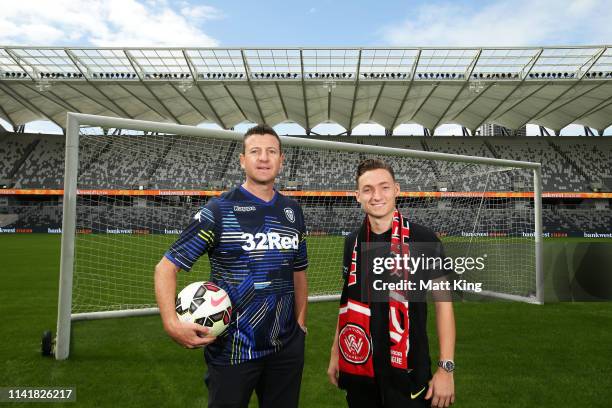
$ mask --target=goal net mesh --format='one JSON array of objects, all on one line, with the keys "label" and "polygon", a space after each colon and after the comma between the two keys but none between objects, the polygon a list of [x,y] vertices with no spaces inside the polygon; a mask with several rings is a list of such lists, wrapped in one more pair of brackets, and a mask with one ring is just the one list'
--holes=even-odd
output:
[{"label": "goal net mesh", "polygon": [[[530,170],[469,163],[410,158],[399,155],[383,155],[299,146],[284,145],[285,162],[276,184],[279,190],[297,200],[304,210],[307,230],[309,293],[313,298],[340,294],[342,282],[342,254],[344,237],[359,226],[364,216],[354,197],[356,166],[362,159],[379,158],[388,162],[394,169],[402,191],[398,206],[411,222],[422,224],[439,234],[449,256],[481,256],[486,253],[486,268],[478,273],[465,274],[465,279],[482,282],[484,290],[527,298],[535,296],[536,288],[533,197],[516,190],[533,191],[533,176]],[[203,137],[145,133],[137,131],[82,127],[79,137],[76,226],[72,313],[108,311],[155,307],[153,273],[155,265],[201,207],[210,199],[244,182],[244,173],[238,164],[243,142]],[[179,272],[177,286],[179,290],[190,282],[209,279],[209,263],[204,255],[189,273]]]}]

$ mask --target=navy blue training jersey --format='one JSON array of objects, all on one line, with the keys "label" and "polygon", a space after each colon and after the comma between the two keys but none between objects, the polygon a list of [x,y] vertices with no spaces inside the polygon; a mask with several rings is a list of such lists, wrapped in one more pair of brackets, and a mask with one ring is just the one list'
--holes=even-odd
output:
[{"label": "navy blue training jersey", "polygon": [[272,200],[266,203],[240,186],[217,198],[213,198],[195,214],[192,221],[165,255],[169,260],[182,269],[188,271],[199,257],[208,251],[211,267],[211,281],[227,291],[233,305],[232,320],[226,333],[205,349],[205,357],[210,364],[231,365],[262,357],[280,350],[296,332],[297,328],[294,311],[294,293],[293,272],[306,270],[308,265],[303,212],[297,202],[276,192]]}]

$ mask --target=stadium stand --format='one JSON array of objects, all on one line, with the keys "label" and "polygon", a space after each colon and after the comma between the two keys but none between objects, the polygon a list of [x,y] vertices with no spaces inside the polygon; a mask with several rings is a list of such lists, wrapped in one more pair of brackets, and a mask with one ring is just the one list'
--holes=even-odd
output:
[{"label": "stadium stand", "polygon": [[[226,188],[242,180],[242,170],[236,165],[240,151],[239,144],[222,144],[219,148],[191,149],[184,139],[178,144],[176,136],[156,136],[155,143],[149,143],[145,152],[136,148],[153,136],[123,135],[106,137],[101,141],[89,143],[87,139],[97,136],[84,136],[79,179],[82,187],[99,188],[137,188],[142,185],[146,188]],[[601,191],[610,191],[612,178],[612,141],[607,138],[590,139],[585,137],[531,138],[489,137],[394,137],[390,138],[372,137],[370,142],[386,146],[490,157],[542,162],[544,191],[579,192],[591,191],[595,182]],[[61,188],[63,184],[64,139],[58,135],[16,135],[8,133],[0,136],[0,179],[13,179],[16,188]],[[295,188],[307,189],[323,189],[330,185],[345,189],[353,189],[353,168],[365,155],[340,153],[333,161],[310,154],[304,149],[287,149],[287,165],[279,181],[281,186],[294,181]],[[493,173],[488,177],[474,177],[466,170],[465,177],[457,177],[456,170],[443,162],[429,163],[423,166],[412,165],[404,159],[389,157],[389,161],[395,169],[399,181],[405,189],[417,191],[435,190],[432,180],[442,184],[447,183],[449,191],[468,191],[520,189],[504,172]],[[324,138],[359,143],[363,138],[348,137]],[[213,169],[217,179],[212,178]],[[218,180],[220,173],[224,181]]]},{"label": "stadium stand", "polygon": [[[155,142],[151,143],[151,136],[137,135],[118,135],[109,137],[88,136],[82,139],[83,153],[80,162],[80,182],[82,186],[101,188],[115,188],[136,189],[141,185],[143,180],[148,180],[162,154],[170,141]],[[147,144],[147,149],[138,149],[143,143]],[[103,139],[99,141],[92,140],[96,138]]]},{"label": "stadium stand", "polygon": [[32,135],[19,135],[7,133],[0,141],[0,161],[2,165],[0,168],[0,179],[11,179],[14,177],[15,173],[22,164],[26,156],[26,152],[29,148],[33,149],[40,140],[38,136]]},{"label": "stadium stand", "polygon": [[34,148],[30,150],[25,147],[25,151],[26,157],[22,157],[23,163],[14,176],[16,188],[49,188],[51,189],[62,188],[63,184],[64,158],[64,138],[60,135],[45,135],[39,138]]},{"label": "stadium stand", "polygon": [[603,184],[603,188],[609,191],[612,190],[612,185],[608,185],[612,179],[612,144],[608,143],[598,143],[600,140],[592,140],[589,138],[556,138],[554,142],[550,145],[561,154],[563,154],[567,161],[571,163],[572,167],[576,168],[584,174],[586,179],[591,183],[599,183]]},{"label": "stadium stand", "polygon": [[611,211],[607,210],[579,209],[567,209],[561,208],[556,211],[575,229],[586,231],[609,231],[612,224],[612,215]]},{"label": "stadium stand", "polygon": [[[212,180],[205,175],[214,174],[214,170],[218,170],[218,166],[227,167],[225,163],[228,156],[234,156],[236,143],[230,144],[222,144],[220,148],[200,149],[193,149],[189,147],[194,144],[187,143],[183,137],[179,144],[177,136],[171,136],[166,148],[165,153],[160,159],[150,177],[152,181],[151,187],[156,188],[162,188],[179,189],[185,186],[199,187],[205,189],[212,187],[218,180]],[[185,166],[185,163],[197,164],[197,168],[190,166]]]},{"label": "stadium stand", "polygon": [[[81,137],[80,188],[226,189],[242,181],[242,170],[236,165],[242,147],[238,142],[196,149],[182,137],[162,135],[135,135],[95,136]],[[596,187],[602,191],[612,191],[612,138],[560,137],[521,137],[316,137],[321,139],[460,154],[542,162],[544,191],[587,192]],[[0,179],[11,180],[16,188],[63,188],[64,137],[59,135],[6,134],[0,134]],[[492,173],[484,177],[467,168],[462,176],[456,175],[457,167],[452,168],[443,162],[419,162],[424,165],[389,156],[389,160],[404,191],[437,191],[443,185],[451,191],[494,191],[531,189],[520,184],[520,176],[515,172],[512,180],[504,171]],[[287,148],[285,167],[278,181],[281,188],[299,190],[354,189],[354,166],[368,154],[340,153],[331,161],[328,157],[310,154],[306,148]],[[125,206],[107,205],[102,202],[90,203],[84,198],[78,209],[78,219],[96,229],[128,230],[147,220],[156,232],[184,227],[187,219],[184,204],[158,206],[156,202],[149,201],[146,206],[139,207],[127,200]],[[415,222],[433,226],[438,231],[478,231],[469,201],[441,203],[440,199],[418,202],[408,199],[399,204]],[[583,208],[576,204],[548,203],[543,208],[544,232],[581,231],[605,232],[611,230],[612,214],[607,205],[601,209]],[[60,227],[62,215],[61,205],[56,201],[29,201],[25,200],[6,201],[0,205],[0,228],[35,228]],[[331,201],[319,200],[304,207],[309,229],[312,234],[342,234],[354,229],[353,221],[362,215],[354,200]],[[503,226],[512,220],[518,222],[524,211],[501,208],[488,210],[488,223]],[[191,210],[195,211],[199,204],[193,203]],[[148,149],[140,149],[145,142]]]},{"label": "stadium stand", "polygon": [[545,170],[542,173],[543,185],[544,191],[587,191],[588,181],[584,176],[582,172],[577,171],[560,153],[550,147],[550,142],[542,138],[508,138],[494,137],[485,139],[496,157],[517,160],[539,162],[543,164]]},{"label": "stadium stand", "polygon": [[[453,191],[506,191],[512,188],[512,180],[507,172],[498,172],[489,174],[489,177],[472,177],[458,178],[456,174],[456,168],[442,162],[435,163],[437,168],[440,180],[448,183],[455,182],[448,188]],[[478,138],[456,137],[446,137],[442,138],[432,138],[422,141],[429,151],[495,158],[495,155],[486,141]],[[525,179],[529,175],[520,172]]]},{"label": "stadium stand", "polygon": [[41,203],[23,203],[20,205],[0,206],[0,227],[7,228],[15,227],[19,228],[23,227],[34,228],[46,228],[49,226],[57,226],[61,225],[62,215],[62,207],[56,204],[52,205]]}]

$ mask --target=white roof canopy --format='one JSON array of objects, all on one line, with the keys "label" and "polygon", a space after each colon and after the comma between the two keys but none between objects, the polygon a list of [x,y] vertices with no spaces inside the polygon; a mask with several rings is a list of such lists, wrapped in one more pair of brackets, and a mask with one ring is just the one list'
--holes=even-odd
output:
[{"label": "white roof canopy", "polygon": [[601,130],[612,124],[612,49],[608,46],[559,47],[439,48],[114,48],[0,47],[0,117],[14,126],[41,119],[50,120],[64,128],[67,111],[189,124],[215,122],[226,129],[245,121],[273,124],[292,120],[308,130],[325,121],[336,122],[349,130],[362,123],[375,122],[390,130],[403,123],[417,123],[431,130],[442,124],[455,123],[473,130],[487,121],[515,129],[531,123],[558,130],[573,122]]}]

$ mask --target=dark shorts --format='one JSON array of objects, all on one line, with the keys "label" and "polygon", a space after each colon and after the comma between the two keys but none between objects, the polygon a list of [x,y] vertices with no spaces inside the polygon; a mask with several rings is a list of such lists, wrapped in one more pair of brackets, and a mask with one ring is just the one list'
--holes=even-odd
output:
[{"label": "dark shorts", "polygon": [[208,408],[240,408],[247,407],[253,391],[256,392],[260,408],[292,408],[298,406],[304,358],[305,333],[298,328],[297,333],[283,349],[277,353],[262,358],[236,365],[224,366],[209,364],[205,380],[209,392],[208,403]]},{"label": "dark shorts", "polygon": [[407,390],[399,390],[396,386],[386,383],[378,382],[371,384],[360,384],[360,385],[346,388],[347,393],[346,398],[349,408],[422,408],[431,406],[431,401],[424,398],[427,393],[427,384],[415,387],[407,383]]}]

